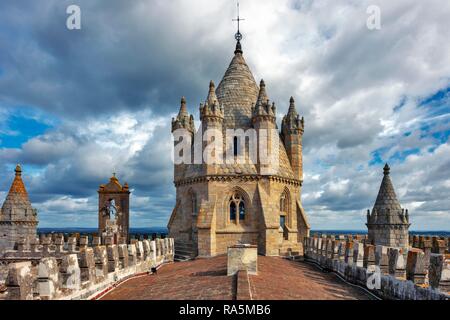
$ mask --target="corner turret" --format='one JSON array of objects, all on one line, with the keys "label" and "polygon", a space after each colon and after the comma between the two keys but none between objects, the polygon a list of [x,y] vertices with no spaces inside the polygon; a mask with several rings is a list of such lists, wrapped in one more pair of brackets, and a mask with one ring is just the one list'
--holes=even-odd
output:
[{"label": "corner turret", "polygon": [[181,104],[179,112],[176,118],[172,118],[172,132],[173,132],[178,129],[184,129],[188,130],[191,134],[194,134],[195,130],[194,117],[187,112],[186,100],[184,96],[181,99]]},{"label": "corner turret", "polygon": [[283,118],[282,123],[281,133],[286,150],[288,156],[293,170],[294,174],[298,180],[303,181],[303,172],[302,149],[302,138],[304,131],[304,117],[301,118],[296,110],[294,98],[291,96],[288,112]]},{"label": "corner turret", "polygon": [[383,169],[383,179],[381,183],[378,195],[371,213],[367,211],[367,224],[369,241],[376,245],[382,245],[396,247],[403,247],[405,248],[409,246],[409,241],[408,230],[410,225],[409,220],[409,215],[408,210],[402,209],[395,192],[390,176],[390,168],[388,164],[386,164]]}]

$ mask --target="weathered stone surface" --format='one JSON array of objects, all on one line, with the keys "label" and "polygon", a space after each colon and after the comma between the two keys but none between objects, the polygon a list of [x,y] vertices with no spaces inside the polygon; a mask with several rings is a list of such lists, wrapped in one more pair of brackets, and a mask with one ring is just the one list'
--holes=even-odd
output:
[{"label": "weathered stone surface", "polygon": [[61,287],[66,289],[73,290],[78,290],[80,287],[81,280],[80,276],[81,272],[79,267],[77,254],[68,254],[63,256],[60,267],[61,281]]},{"label": "weathered stone surface", "polygon": [[13,300],[33,300],[33,287],[35,279],[35,273],[32,269],[31,262],[17,262],[9,265],[9,270],[8,275],[6,280],[6,284],[8,292],[7,298]]},{"label": "weathered stone surface", "polygon": [[118,246],[118,251],[120,263],[120,268],[124,269],[128,267],[129,265],[128,250],[128,246],[125,244],[121,244],[119,245]]},{"label": "weathered stone surface", "polygon": [[406,261],[405,257],[403,253],[404,249],[396,248],[388,248],[388,252],[389,274],[395,277],[402,278],[406,278]]},{"label": "weathered stone surface", "polygon": [[353,243],[353,264],[358,267],[362,267],[364,263],[364,244],[361,242],[355,240]]},{"label": "weathered stone surface", "polygon": [[407,267],[406,269],[407,279],[410,280],[416,284],[426,284],[427,280],[427,263],[425,260],[425,255],[423,251],[418,249],[412,249],[408,252],[407,261]]},{"label": "weathered stone surface", "polygon": [[246,270],[248,274],[253,275],[257,275],[257,246],[247,245],[237,245],[228,248],[227,276],[235,275],[239,270]]},{"label": "weathered stone surface", "polygon": [[128,245],[128,258],[129,266],[135,266],[137,262],[137,256],[136,249],[136,245],[132,244]]},{"label": "weathered stone surface", "polygon": [[368,266],[375,265],[375,246],[373,245],[366,245],[364,248],[364,253],[363,264],[364,268],[367,268]]},{"label": "weathered stone surface", "polygon": [[395,192],[390,176],[390,167],[386,164],[384,168],[384,175],[377,198],[371,213],[367,212],[368,242],[369,244],[380,245],[391,247],[397,247],[408,248],[409,244],[409,238],[408,231],[410,224],[408,210],[402,209]]},{"label": "weathered stone surface", "polygon": [[444,254],[431,254],[430,258],[429,271],[429,283],[431,287],[436,288],[444,292],[450,292],[450,257],[448,257]]},{"label": "weathered stone surface", "polygon": [[385,274],[389,274],[389,266],[388,251],[388,247],[379,245],[377,245],[375,249],[375,265],[379,266],[382,273]]},{"label": "weathered stone surface", "polygon": [[110,272],[114,272],[119,269],[119,256],[118,249],[117,245],[107,245],[108,265],[108,271]]},{"label": "weathered stone surface", "polygon": [[81,249],[80,253],[78,255],[79,263],[81,274],[81,281],[84,282],[86,281],[93,282],[95,281],[96,270],[95,263],[94,253],[92,248],[91,248],[86,247]]},{"label": "weathered stone surface", "polygon": [[49,257],[41,259],[41,260],[38,266],[38,285],[39,295],[41,299],[45,300],[49,300],[54,298],[58,294],[59,286],[59,270],[57,260],[53,257]]},{"label": "weathered stone surface", "polygon": [[96,281],[99,282],[103,281],[103,279],[107,276],[108,272],[108,258],[107,251],[105,246],[98,245],[93,248],[94,252],[95,266],[95,273]]},{"label": "weathered stone surface", "polygon": [[29,200],[28,194],[22,179],[22,170],[19,164],[15,169],[15,177],[14,179],[0,211],[0,254],[7,250],[14,250],[17,242],[21,242],[25,239],[36,238],[37,234],[37,226],[38,222],[37,215],[37,210],[33,208]]}]

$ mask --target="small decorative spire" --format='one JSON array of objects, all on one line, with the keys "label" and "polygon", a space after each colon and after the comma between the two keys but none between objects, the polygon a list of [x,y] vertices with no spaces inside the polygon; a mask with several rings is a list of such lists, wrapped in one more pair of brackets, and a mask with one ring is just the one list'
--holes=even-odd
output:
[{"label": "small decorative spire", "polygon": [[388,164],[386,163],[383,169],[384,173],[384,175],[389,175],[390,171],[390,168]]},{"label": "small decorative spire", "polygon": [[180,119],[188,116],[187,108],[186,103],[186,98],[183,96],[181,99],[180,112],[179,110],[178,118],[180,121]]},{"label": "small decorative spire", "polygon": [[258,97],[257,102],[257,104],[262,104],[267,103],[269,99],[268,100],[268,95],[267,95],[265,83],[263,79],[261,79],[260,84],[260,88]]},{"label": "small decorative spire", "polygon": [[15,170],[15,175],[17,176],[21,176],[22,171],[21,166],[20,164],[17,164]]},{"label": "small decorative spire", "polygon": [[234,19],[232,20],[237,22],[237,33],[235,34],[235,38],[237,42],[236,45],[235,54],[239,53],[241,54],[243,53],[240,41],[243,37],[241,33],[240,32],[240,21],[242,21],[246,19],[241,19],[239,15],[239,0],[237,3],[237,19]]},{"label": "small decorative spire", "polygon": [[291,95],[290,100],[289,110],[288,113],[294,113],[294,112],[296,113],[295,105],[295,101],[293,97]]},{"label": "small decorative spire", "polygon": [[217,98],[215,92],[215,85],[213,81],[211,79],[209,86],[209,91],[207,99],[207,104],[213,105],[217,102]]}]

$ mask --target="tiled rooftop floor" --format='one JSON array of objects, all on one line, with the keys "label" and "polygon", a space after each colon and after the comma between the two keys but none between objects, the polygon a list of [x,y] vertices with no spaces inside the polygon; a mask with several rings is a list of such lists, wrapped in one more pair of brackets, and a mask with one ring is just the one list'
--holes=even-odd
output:
[{"label": "tiled rooftop floor", "polygon": [[[157,275],[144,276],[132,279],[122,284],[101,299],[110,299],[129,300],[166,299],[170,300],[183,299],[190,300],[211,299],[228,300],[234,298],[235,291],[234,277],[226,277],[226,255],[207,259],[201,259],[185,262],[178,262],[164,266],[159,270]],[[345,284],[334,275],[329,273],[323,273],[315,267],[302,262],[295,262],[280,258],[258,256],[258,276],[250,276],[250,283],[253,299],[266,299],[283,300],[294,299],[298,300],[305,299],[333,300],[352,299],[370,299],[362,290]]]}]

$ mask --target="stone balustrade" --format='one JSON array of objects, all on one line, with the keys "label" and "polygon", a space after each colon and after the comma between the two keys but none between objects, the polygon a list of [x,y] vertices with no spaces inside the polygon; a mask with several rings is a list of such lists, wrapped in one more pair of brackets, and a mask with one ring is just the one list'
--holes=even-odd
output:
[{"label": "stone balustrade", "polygon": [[67,299],[89,299],[118,282],[138,274],[148,272],[153,268],[174,260],[174,240],[170,238],[140,241],[136,240],[129,244],[113,244],[112,239],[105,239],[105,244],[101,244],[100,238],[94,238],[90,247],[87,237],[69,237],[65,243],[63,237],[48,237],[42,236],[39,241],[40,245],[36,245],[37,240],[29,241],[33,246],[22,243],[17,246],[18,250],[8,251],[0,260],[7,261],[8,270],[5,282],[7,290],[3,298],[14,300],[44,300]]},{"label": "stone balustrade", "polygon": [[[316,236],[305,238],[304,244],[305,260],[315,262],[326,270],[333,271],[351,283],[357,284],[366,288],[378,296],[387,299],[418,300],[450,300],[450,256],[447,251],[443,249],[445,241],[441,239],[423,238],[418,237],[411,240],[422,246],[422,249],[416,248],[395,248],[370,244],[364,237]],[[375,281],[377,276],[379,281]]]}]

